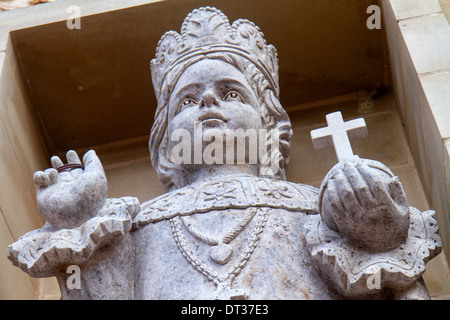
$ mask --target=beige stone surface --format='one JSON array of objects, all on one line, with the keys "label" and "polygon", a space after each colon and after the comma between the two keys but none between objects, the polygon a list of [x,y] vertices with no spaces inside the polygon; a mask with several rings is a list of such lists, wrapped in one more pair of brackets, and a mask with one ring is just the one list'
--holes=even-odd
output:
[{"label": "beige stone surface", "polygon": [[450,22],[450,0],[439,0],[439,5],[440,3],[441,8],[445,15],[448,21]]},{"label": "beige stone surface", "polygon": [[163,189],[150,163],[150,159],[140,159],[119,164],[120,165],[105,167],[105,171],[108,181],[108,198],[113,197],[133,196],[138,198],[141,203],[151,199],[163,193]]},{"label": "beige stone surface", "polygon": [[[36,149],[36,132],[30,129],[30,118],[27,119],[27,107],[23,98],[23,94],[11,70],[8,59],[4,54],[0,54],[3,58],[0,94],[2,107],[0,113],[0,133],[2,144],[0,144],[0,164],[2,176],[2,183],[9,186],[0,195],[3,210],[12,233],[15,238],[32,229],[36,226],[42,225],[44,221],[36,212],[34,191],[34,187],[29,175],[39,167],[34,163],[35,167],[30,169],[30,162],[42,159],[42,150]],[[21,148],[28,145],[27,154]],[[33,154],[37,157],[31,159]],[[19,114],[23,119],[18,118]]]},{"label": "beige stone surface", "polygon": [[[33,287],[33,282],[36,286],[36,281],[31,281],[31,278],[20,270],[12,265],[10,261],[7,259],[5,253],[0,256],[0,278],[1,287],[0,285],[0,300],[26,299],[35,299],[35,287]],[[0,251],[5,252],[8,245],[14,240],[11,236],[10,231],[4,218],[3,214],[0,214]]]},{"label": "beige stone surface", "polygon": [[[48,154],[44,142],[40,133],[42,129],[37,122],[37,115],[28,94],[25,79],[23,79],[15,54],[10,49],[6,55],[2,72],[2,78],[8,79],[2,87],[1,95],[2,107],[0,110],[0,117],[7,132],[17,158],[20,159],[20,165],[18,169],[22,172],[25,183],[33,198],[35,194],[34,185],[30,178],[37,169],[48,164]],[[30,158],[29,154],[36,155]]]},{"label": "beige stone surface", "polygon": [[401,119],[405,129],[406,137],[424,189],[431,207],[436,210],[442,238],[447,258],[449,257],[449,230],[450,222],[448,214],[449,202],[448,164],[444,151],[444,143],[448,136],[448,106],[445,100],[449,85],[448,72],[450,65],[450,27],[444,14],[448,8],[446,1],[439,1],[445,12],[432,13],[435,2],[417,0],[412,2],[417,3],[414,16],[397,21],[403,12],[410,10],[409,3],[393,0],[382,1],[383,12],[385,16],[386,37],[388,42],[392,81]]},{"label": "beige stone surface", "polygon": [[416,18],[399,21],[399,27],[404,38],[410,54],[414,63],[415,69],[418,74],[427,73],[445,69],[450,67],[450,28],[447,20],[443,12],[421,16]]},{"label": "beige stone surface", "polygon": [[439,256],[432,260],[427,264],[427,269],[423,277],[431,296],[432,300],[450,300],[450,273],[446,258],[444,254],[440,254]]},{"label": "beige stone surface", "polygon": [[[0,167],[2,185],[2,191],[0,195],[0,251],[5,252],[8,245],[20,236],[29,231],[41,226],[44,222],[36,207],[34,186],[32,180],[32,173],[47,164],[47,156],[40,139],[35,117],[31,111],[31,105],[26,93],[23,83],[20,78],[14,56],[11,52],[7,53],[1,52],[0,57]],[[0,299],[34,299],[38,297],[38,293],[41,289],[41,279],[32,279],[11,264],[5,255],[0,255],[0,284]]]},{"label": "beige stone surface", "polygon": [[416,17],[428,14],[436,13],[442,11],[438,0],[428,0],[424,1],[422,0],[391,0],[390,2],[394,10],[396,19],[398,20]]},{"label": "beige stone surface", "polygon": [[43,300],[59,300],[61,296],[61,294],[58,282],[55,277],[51,277],[53,278],[45,278],[41,279],[42,287],[40,291],[40,296],[38,296],[38,299]]},{"label": "beige stone surface", "polygon": [[429,205],[423,190],[420,179],[418,175],[417,170],[414,165],[408,165],[406,166],[392,167],[391,169],[394,174],[398,176],[407,195],[408,199],[409,205],[417,208],[422,211],[429,210]]},{"label": "beige stone surface", "polygon": [[440,136],[445,139],[450,137],[450,109],[449,105],[450,97],[450,69],[441,72],[421,77],[420,80],[422,86],[429,105],[429,111],[431,114],[435,123],[429,125],[438,128]]},{"label": "beige stone surface", "polygon": [[[446,168],[445,175],[447,178],[447,190],[450,190],[450,150],[450,140],[447,139],[445,142],[444,150],[445,156],[445,160]],[[450,201],[450,196],[449,199]]]},{"label": "beige stone surface", "polygon": [[[446,164],[444,143],[444,139],[441,135],[436,124],[436,119],[430,109],[432,105],[424,101],[422,105],[422,122],[425,129],[424,140],[424,146],[423,151],[427,156],[427,168],[425,180],[430,187],[426,192],[427,196],[434,208],[439,211],[438,222],[441,230],[441,234],[444,239],[444,243],[448,243],[450,236],[450,221],[448,215],[450,207],[448,195],[449,195],[449,191],[447,187],[447,182],[448,176],[445,175],[446,170],[448,170],[448,164]],[[445,117],[444,113],[441,117]]]}]

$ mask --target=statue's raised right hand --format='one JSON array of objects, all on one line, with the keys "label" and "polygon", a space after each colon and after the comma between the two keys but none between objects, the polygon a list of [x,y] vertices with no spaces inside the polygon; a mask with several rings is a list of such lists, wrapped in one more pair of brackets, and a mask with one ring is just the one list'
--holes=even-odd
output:
[{"label": "statue's raised right hand", "polygon": [[[63,163],[60,158],[55,156],[50,159],[53,167],[44,171],[39,171],[34,174],[34,181],[36,189],[38,207],[41,213],[48,222],[55,228],[60,229],[77,227],[89,219],[95,216],[104,204],[106,200],[107,182],[105,174],[101,163],[94,150],[90,150],[83,157],[84,170],[81,168],[77,168],[67,171],[62,171],[58,173],[57,169],[61,167]],[[82,164],[75,150],[69,150],[66,156],[69,164]]]}]

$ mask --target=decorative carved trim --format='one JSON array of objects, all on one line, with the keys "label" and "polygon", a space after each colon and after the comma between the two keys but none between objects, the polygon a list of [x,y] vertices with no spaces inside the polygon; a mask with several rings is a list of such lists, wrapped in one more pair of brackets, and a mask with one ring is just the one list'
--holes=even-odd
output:
[{"label": "decorative carved trim", "polygon": [[89,260],[96,250],[107,245],[112,245],[130,231],[133,217],[139,212],[140,206],[137,198],[124,197],[117,199],[108,199],[103,207],[96,216],[76,228],[55,230],[47,223],[41,228],[30,232],[21,237],[18,241],[8,246],[7,255],[14,265],[33,277],[50,277],[55,275],[55,271],[63,265],[80,265]]},{"label": "decorative carved trim", "polygon": [[[316,265],[322,274],[331,281],[339,292],[348,297],[359,296],[376,293],[386,287],[400,288],[409,286],[424,273],[426,263],[441,251],[441,241],[437,233],[438,229],[437,222],[433,217],[434,211],[420,212],[417,208],[410,207],[410,226],[407,240],[401,245],[396,248],[382,252],[371,252],[351,246],[341,234],[328,228],[326,224],[319,215],[311,216],[309,222],[305,225],[307,246]],[[379,286],[370,286],[374,275],[379,276]]]},{"label": "decorative carved trim", "polygon": [[247,176],[241,177],[214,179],[197,183],[162,195],[141,205],[142,209],[133,222],[133,227],[138,228],[142,226],[178,216],[185,216],[198,213],[203,213],[215,210],[257,208],[279,208],[291,211],[297,211],[312,214],[317,214],[318,189],[310,186],[272,179]]}]

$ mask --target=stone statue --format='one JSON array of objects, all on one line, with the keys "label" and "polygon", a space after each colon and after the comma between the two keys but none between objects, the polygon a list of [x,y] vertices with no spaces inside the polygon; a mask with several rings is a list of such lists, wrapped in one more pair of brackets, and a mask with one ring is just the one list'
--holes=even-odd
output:
[{"label": "stone statue", "polygon": [[278,62],[275,47],[267,44],[260,29],[248,20],[237,20],[231,26],[225,14],[215,8],[205,7],[193,11],[186,17],[180,33],[169,31],[161,39],[151,66],[153,84],[158,104],[149,143],[152,164],[167,193],[141,204],[133,197],[106,199],[106,177],[99,159],[93,150],[86,153],[82,162],[74,151],[68,151],[66,165],[57,157],[51,158],[52,168],[34,174],[39,209],[48,222],[42,228],[29,232],[9,246],[7,254],[13,263],[33,277],[57,276],[64,299],[428,299],[429,295],[421,277],[426,263],[440,252],[441,245],[432,211],[422,212],[409,206],[400,182],[387,167],[377,161],[362,159],[353,154],[348,138],[365,136],[364,120],[343,122],[339,112],[327,117],[328,127],[312,132],[313,142],[318,148],[334,144],[339,162],[326,176],[320,188],[285,181],[292,132],[288,115],[279,103]]}]

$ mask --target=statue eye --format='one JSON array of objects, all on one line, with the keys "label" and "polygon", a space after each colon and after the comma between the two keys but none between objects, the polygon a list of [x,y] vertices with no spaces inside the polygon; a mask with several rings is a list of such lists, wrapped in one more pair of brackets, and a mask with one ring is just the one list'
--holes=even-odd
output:
[{"label": "statue eye", "polygon": [[182,108],[191,106],[196,104],[198,103],[194,100],[190,98],[187,98],[182,101],[182,105],[181,106]]},{"label": "statue eye", "polygon": [[234,91],[231,91],[227,93],[224,98],[225,101],[238,101],[243,102],[243,100],[241,96],[238,92]]}]

